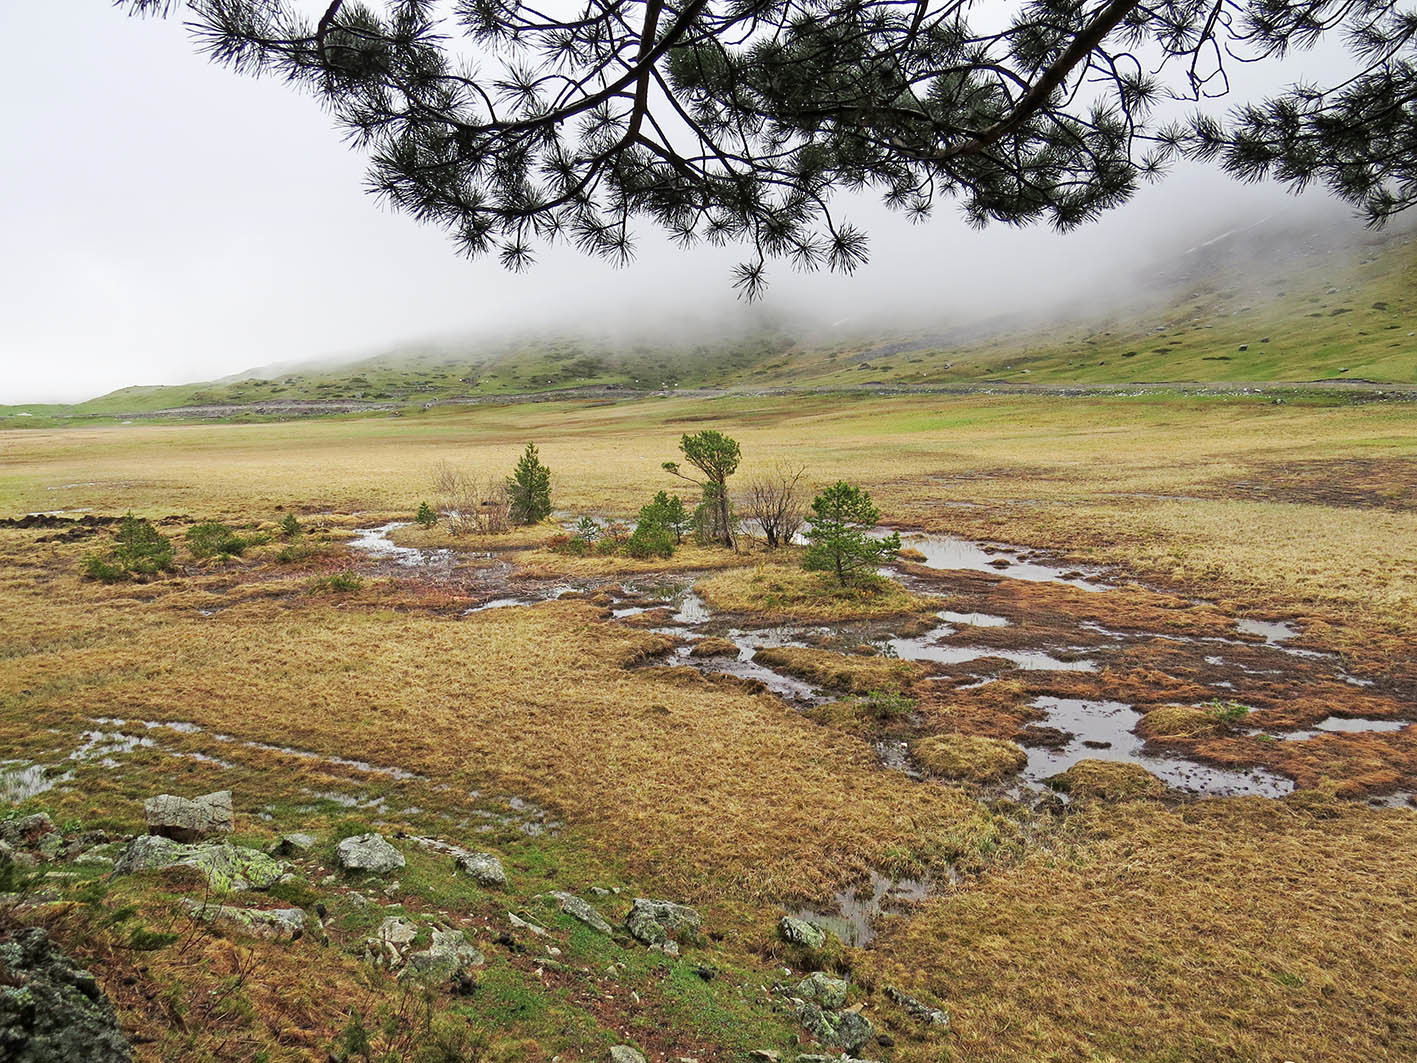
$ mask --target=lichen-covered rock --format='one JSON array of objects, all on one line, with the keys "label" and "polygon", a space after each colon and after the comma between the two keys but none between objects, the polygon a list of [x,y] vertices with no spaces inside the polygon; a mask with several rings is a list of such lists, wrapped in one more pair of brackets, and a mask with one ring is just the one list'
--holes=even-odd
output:
[{"label": "lichen-covered rock", "polygon": [[608,1057],[608,1063],[647,1063],[646,1058],[641,1052],[628,1045],[619,1045],[611,1048]]},{"label": "lichen-covered rock", "polygon": [[386,874],[405,866],[406,861],[402,854],[377,832],[342,839],[336,847],[335,854],[338,865],[345,870],[375,874]]},{"label": "lichen-covered rock", "polygon": [[874,1028],[869,1020],[857,1012],[828,1010],[811,1001],[802,1003],[798,1011],[798,1016],[803,1025],[817,1040],[838,1046],[847,1052],[855,1052],[874,1037]]},{"label": "lichen-covered rock", "polygon": [[456,868],[466,874],[484,888],[502,889],[507,887],[508,881],[505,871],[499,859],[494,854],[482,852],[464,852],[457,855],[455,862]]},{"label": "lichen-covered rock", "polygon": [[0,1058],[12,1063],[126,1063],[132,1058],[112,1007],[93,977],[53,947],[42,929],[28,928],[0,935]]},{"label": "lichen-covered rock", "polygon": [[555,891],[549,895],[557,901],[562,912],[570,915],[582,923],[607,936],[613,935],[613,928],[587,901],[573,894],[562,891]]},{"label": "lichen-covered rock", "polygon": [[279,941],[294,941],[303,935],[307,922],[306,912],[298,908],[262,909],[206,904],[185,898],[182,907],[201,921],[223,926],[258,937]]},{"label": "lichen-covered rock", "polygon": [[846,1006],[848,995],[848,983],[844,980],[831,977],[823,972],[814,972],[800,981],[797,987],[797,994],[806,1000],[814,1002],[827,1009],[838,1009]]},{"label": "lichen-covered rock", "polygon": [[637,940],[646,945],[661,946],[671,939],[677,940],[696,936],[702,921],[698,912],[693,908],[670,901],[636,898],[625,921],[626,930]]},{"label": "lichen-covered rock", "polygon": [[163,794],[147,799],[144,806],[149,834],[165,836],[181,842],[193,842],[214,833],[228,833],[233,829],[234,817],[231,791],[216,791],[191,800],[179,796]]},{"label": "lichen-covered rock", "polygon": [[183,866],[192,868],[203,874],[213,891],[221,893],[253,889],[260,890],[269,888],[285,874],[286,866],[257,850],[224,843],[184,844],[158,835],[141,835],[130,842],[115,864],[113,874],[125,874]]},{"label": "lichen-covered rock", "polygon": [[430,983],[438,983],[447,981],[464,968],[484,965],[485,956],[467,941],[463,931],[455,929],[445,930],[433,929],[432,941],[428,949],[408,954],[404,969],[399,976],[400,981],[415,980]]},{"label": "lichen-covered rock", "polygon": [[821,949],[826,943],[826,931],[807,921],[793,916],[786,916],[778,923],[778,934],[788,944],[814,949]]},{"label": "lichen-covered rock", "polygon": [[49,816],[43,813],[37,813],[0,823],[0,840],[14,847],[25,847],[34,845],[40,838],[54,831],[54,826]]},{"label": "lichen-covered rock", "polygon": [[417,936],[418,928],[415,923],[397,916],[391,916],[383,921],[373,935],[365,943],[364,956],[365,960],[376,965],[390,968],[398,966],[403,962],[405,951]]}]

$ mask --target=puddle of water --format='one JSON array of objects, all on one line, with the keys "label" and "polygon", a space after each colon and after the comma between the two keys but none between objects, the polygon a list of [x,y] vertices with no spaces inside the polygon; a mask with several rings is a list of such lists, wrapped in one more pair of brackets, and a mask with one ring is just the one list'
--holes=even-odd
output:
[{"label": "puddle of water", "polygon": [[876,936],[872,923],[875,917],[883,912],[926,899],[930,894],[929,884],[919,879],[891,879],[872,870],[868,890],[848,890],[834,895],[835,910],[822,911],[805,907],[792,910],[790,914],[832,932],[848,946],[859,947],[870,944]]},{"label": "puddle of water", "polygon": [[1090,591],[1104,591],[1107,586],[1092,579],[1073,576],[1077,569],[1057,567],[1023,559],[1021,552],[1005,547],[977,543],[951,536],[913,533],[902,537],[902,547],[918,551],[924,558],[923,565],[936,569],[961,569],[998,574],[1008,578],[1034,582],[1055,582]]},{"label": "puddle of water", "polygon": [[1299,632],[1290,622],[1268,621],[1249,619],[1239,619],[1236,623],[1239,633],[1259,636],[1263,638],[1267,644],[1274,645],[1296,636]]},{"label": "puddle of water", "polygon": [[693,591],[689,590],[685,593],[677,611],[670,619],[671,623],[688,626],[696,626],[704,623],[711,619],[711,613],[706,603]]},{"label": "puddle of water", "polygon": [[494,599],[477,606],[465,610],[463,616],[485,611],[502,608],[524,606],[535,604],[533,599],[513,597],[503,597]]},{"label": "puddle of water", "polygon": [[940,619],[956,624],[980,627],[998,627],[1009,626],[1010,622],[1007,618],[983,613],[966,613],[944,610],[936,614]]},{"label": "puddle of water", "polygon": [[113,755],[130,753],[140,747],[153,747],[156,743],[151,739],[146,737],[126,734],[119,732],[85,731],[80,734],[83,743],[68,756],[70,760],[85,761],[97,760],[106,766],[116,766],[116,761],[112,760]]},{"label": "puddle of water", "polygon": [[1095,701],[1044,696],[1031,702],[1047,715],[1040,724],[1072,733],[1073,739],[1062,748],[1032,747],[1027,750],[1028,762],[1023,775],[1028,782],[1038,784],[1084,759],[1123,761],[1140,764],[1172,787],[1192,793],[1214,796],[1251,795],[1278,797],[1293,791],[1293,780],[1262,769],[1236,770],[1221,768],[1173,757],[1156,756],[1143,752],[1144,741],[1132,730],[1142,716],[1128,704],[1112,701]]},{"label": "puddle of water", "polygon": [[1354,718],[1331,716],[1319,722],[1311,729],[1299,730],[1280,734],[1273,736],[1286,741],[1307,740],[1327,734],[1388,732],[1397,731],[1413,725],[1413,720],[1389,720]]},{"label": "puddle of water", "polygon": [[30,764],[20,761],[0,762],[0,804],[18,804],[22,802],[72,780],[72,772],[54,773],[45,765]]},{"label": "puddle of water", "polygon": [[827,699],[808,683],[776,671],[753,661],[754,647],[740,644],[739,658],[718,657],[710,658],[690,658],[689,647],[681,647],[661,663],[671,666],[689,666],[707,674],[726,674],[761,682],[770,692],[787,701],[811,705],[820,704]]},{"label": "puddle of water", "polygon": [[1021,670],[1043,670],[1093,672],[1097,671],[1097,662],[1087,659],[1065,661],[1044,652],[995,649],[984,647],[961,647],[940,645],[929,641],[930,636],[917,639],[891,639],[889,645],[901,659],[951,665],[990,657],[1008,660]]}]

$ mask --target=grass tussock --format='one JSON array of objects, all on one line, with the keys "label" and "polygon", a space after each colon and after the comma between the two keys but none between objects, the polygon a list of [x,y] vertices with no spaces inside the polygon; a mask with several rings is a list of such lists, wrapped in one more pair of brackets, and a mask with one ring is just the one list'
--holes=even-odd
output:
[{"label": "grass tussock", "polygon": [[965,734],[943,734],[923,738],[911,744],[911,754],[916,763],[930,775],[956,781],[987,783],[1001,781],[1019,772],[1027,763],[1027,753],[1015,743],[982,736]]},{"label": "grass tussock", "polygon": [[1166,788],[1161,780],[1140,765],[1134,763],[1093,759],[1085,759],[1074,764],[1065,771],[1047,780],[1056,789],[1075,797],[1093,798],[1105,801],[1119,801],[1160,796]]},{"label": "grass tussock", "polygon": [[925,675],[923,667],[915,662],[879,656],[866,656],[809,648],[785,647],[766,647],[755,651],[754,660],[764,665],[807,680],[821,687],[865,696],[874,692],[901,693],[909,689]]},{"label": "grass tussock", "polygon": [[1138,727],[1139,732],[1152,739],[1189,738],[1217,735],[1227,730],[1227,723],[1215,713],[1197,707],[1178,705],[1159,706],[1146,713]]},{"label": "grass tussock", "polygon": [[848,587],[840,587],[835,581],[819,574],[805,572],[790,563],[765,561],[751,568],[741,567],[715,573],[697,582],[694,589],[711,605],[721,611],[772,618],[810,620],[826,622],[887,617],[931,611],[941,606],[937,600],[914,594],[893,580],[873,579]]}]

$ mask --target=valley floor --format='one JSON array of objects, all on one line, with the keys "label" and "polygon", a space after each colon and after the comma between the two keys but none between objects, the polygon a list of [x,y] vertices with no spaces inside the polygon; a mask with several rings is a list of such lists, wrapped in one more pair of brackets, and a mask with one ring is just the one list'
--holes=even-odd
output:
[{"label": "valley floor", "polygon": [[[796,397],[433,409],[418,417],[0,432],[0,516],[63,510],[58,520],[0,527],[0,785],[9,823],[44,810],[72,855],[6,871],[14,892],[0,922],[40,925],[98,977],[140,1059],[601,1059],[622,1043],[657,1061],[777,1059],[841,1049],[828,1026],[873,1027],[854,1055],[884,1061],[1402,1060],[1417,1057],[1417,809],[1417,412],[1408,404],[1298,406],[1242,397]],[[782,460],[803,466],[814,485],[844,477],[867,487],[913,548],[881,591],[844,600],[824,593],[787,554],[685,547],[670,561],[567,557],[548,549],[550,525],[480,540],[407,526],[439,460],[502,474],[528,439],[540,445],[561,510],[628,518],[660,488],[681,433],[717,427],[743,444],[742,481]],[[237,844],[260,848],[293,831],[312,838],[281,853],[295,877],[222,903],[303,911],[309,929],[292,942],[199,921],[181,903],[212,898],[191,869],[113,875],[110,861],[142,827],[145,797],[232,790]],[[236,558],[199,560],[180,548],[174,575],[108,587],[82,579],[81,559],[110,540],[105,518],[132,509],[181,542],[193,523],[215,519],[270,538]],[[975,783],[932,776],[926,751],[961,741],[1024,742],[1028,765]],[[394,976],[438,931],[459,930],[484,959],[454,993]],[[636,896],[693,905],[704,924],[671,950],[649,948],[619,927]],[[341,872],[335,842],[372,830],[391,840],[407,863],[382,877]],[[1075,776],[1067,799],[1031,782],[1080,759],[1142,763],[1171,785],[1124,773]],[[489,887],[456,870],[449,847],[495,853],[509,881]],[[813,918],[846,939],[815,948],[782,940],[780,918]],[[812,1005],[811,969],[849,980],[847,1005]],[[616,926],[607,934],[564,894],[574,894]],[[283,539],[274,521],[290,512],[303,531]],[[1093,735],[1098,711],[1122,721]]]}]

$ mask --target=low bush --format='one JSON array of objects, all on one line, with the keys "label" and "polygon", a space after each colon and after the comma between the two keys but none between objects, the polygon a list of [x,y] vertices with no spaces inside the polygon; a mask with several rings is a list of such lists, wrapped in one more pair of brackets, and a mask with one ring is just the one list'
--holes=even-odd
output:
[{"label": "low bush", "polygon": [[240,536],[231,528],[219,522],[206,522],[192,527],[186,532],[186,540],[188,548],[195,557],[201,558],[235,556],[240,556],[248,547],[264,541],[264,536]]},{"label": "low bush", "polygon": [[131,511],[121,521],[111,551],[106,555],[90,555],[83,560],[85,576],[108,584],[136,577],[152,576],[160,572],[171,571],[175,560],[175,550],[170,540],[159,532],[148,519],[136,517]]},{"label": "low bush", "polygon": [[313,579],[310,586],[310,590],[315,593],[324,592],[345,593],[359,590],[363,582],[362,577],[351,571],[344,571]]},{"label": "low bush", "polygon": [[292,513],[287,513],[279,523],[279,527],[282,534],[286,539],[293,539],[297,537],[302,533],[303,529],[297,517]]}]

